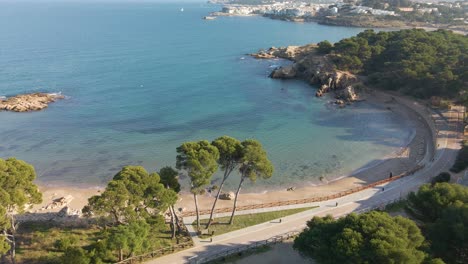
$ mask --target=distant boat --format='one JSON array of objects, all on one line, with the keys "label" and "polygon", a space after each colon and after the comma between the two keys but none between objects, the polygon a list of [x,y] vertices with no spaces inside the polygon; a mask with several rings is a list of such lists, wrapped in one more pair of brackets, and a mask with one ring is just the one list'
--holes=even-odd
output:
[{"label": "distant boat", "polygon": [[181,8],[180,11],[183,12],[184,12],[184,8]]},{"label": "distant boat", "polygon": [[214,20],[217,18],[214,16],[206,16],[202,19],[209,20]]}]

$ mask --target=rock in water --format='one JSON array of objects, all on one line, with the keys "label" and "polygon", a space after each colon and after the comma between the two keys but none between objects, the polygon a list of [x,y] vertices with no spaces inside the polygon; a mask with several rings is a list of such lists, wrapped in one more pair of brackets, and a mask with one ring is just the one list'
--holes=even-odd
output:
[{"label": "rock in water", "polygon": [[38,111],[48,107],[48,104],[54,102],[59,99],[63,99],[64,97],[63,95],[59,94],[35,93],[30,94],[24,94],[15,96],[2,100],[0,98],[0,110],[19,112]]}]

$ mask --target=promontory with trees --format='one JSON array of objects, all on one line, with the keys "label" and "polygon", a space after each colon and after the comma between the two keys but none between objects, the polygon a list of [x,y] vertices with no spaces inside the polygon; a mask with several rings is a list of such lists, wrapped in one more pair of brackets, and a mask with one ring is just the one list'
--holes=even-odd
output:
[{"label": "promontory with trees", "polygon": [[[343,106],[347,102],[355,101],[358,97],[357,92],[365,92],[367,87],[379,88],[384,90],[397,92],[420,99],[432,99],[432,103],[436,106],[445,107],[453,103],[461,104],[468,108],[468,37],[445,30],[427,31],[420,29],[408,29],[396,31],[382,31],[366,30],[352,37],[343,39],[333,44],[328,41],[321,42],[304,46],[293,46],[264,50],[251,55],[260,59],[268,59],[277,57],[292,60],[293,64],[277,68],[270,74],[272,78],[286,79],[297,78],[302,79],[314,85],[319,85],[316,95],[321,96],[328,92],[334,92],[337,99],[336,103]],[[468,167],[467,155],[468,149],[466,141],[463,145],[452,171],[459,172]]]}]

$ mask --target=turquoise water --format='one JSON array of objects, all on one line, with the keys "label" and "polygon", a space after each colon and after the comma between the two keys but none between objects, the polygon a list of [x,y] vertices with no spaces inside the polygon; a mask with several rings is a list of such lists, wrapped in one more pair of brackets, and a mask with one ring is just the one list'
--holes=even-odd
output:
[{"label": "turquoise water", "polygon": [[367,103],[360,103],[344,109],[336,109],[328,105],[328,98],[314,98],[314,88],[300,81],[280,81],[266,78],[273,67],[287,62],[254,60],[243,54],[272,46],[299,45],[326,39],[333,41],[354,35],[363,29],[321,26],[316,24],[289,23],[257,17],[228,17],[210,21],[201,20],[203,16],[219,7],[202,4],[19,4],[0,3],[0,97],[33,91],[62,92],[68,98],[51,105],[46,111],[31,113],[0,113],[0,158],[13,156],[28,161],[35,166],[41,182],[52,184],[71,183],[93,185],[105,183],[124,165],[140,164],[151,170],[175,163],[175,148],[184,141],[203,139],[211,140],[225,134],[240,138],[256,138],[263,143],[276,167],[272,180],[256,182],[257,189],[289,186],[301,182],[316,184],[320,175],[330,179],[339,177],[393,152],[410,137],[412,131],[390,112]]}]

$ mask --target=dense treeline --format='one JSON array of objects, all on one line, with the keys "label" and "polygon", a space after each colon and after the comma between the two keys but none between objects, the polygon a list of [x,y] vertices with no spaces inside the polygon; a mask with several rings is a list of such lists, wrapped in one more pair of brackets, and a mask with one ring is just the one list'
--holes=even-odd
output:
[{"label": "dense treeline", "polygon": [[468,58],[468,37],[443,30],[429,32],[417,29],[388,32],[375,32],[371,30],[367,30],[353,37],[344,39],[334,44],[328,51],[339,69],[348,70],[355,73],[367,75],[371,84],[390,90],[398,90],[404,93],[421,98],[427,98],[433,96],[440,96],[459,99],[467,96],[468,68],[467,64]]},{"label": "dense treeline", "polygon": [[329,216],[323,218],[315,217],[307,223],[307,227],[294,242],[294,248],[304,256],[311,257],[319,263],[422,263],[426,264],[449,263],[468,263],[468,199],[468,187],[445,183],[426,184],[420,187],[417,193],[411,193],[406,204],[406,210],[417,222],[400,216],[392,217],[387,213],[375,211],[358,215],[352,214],[336,220]]}]

